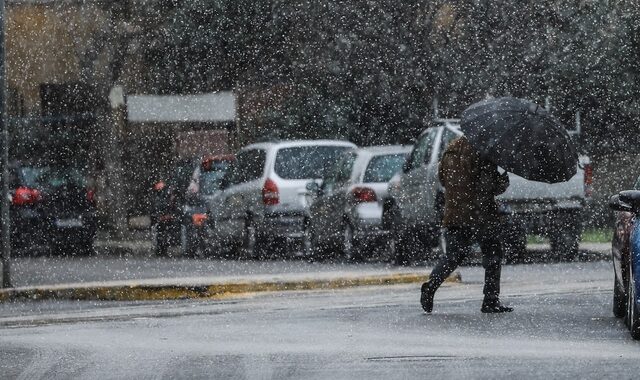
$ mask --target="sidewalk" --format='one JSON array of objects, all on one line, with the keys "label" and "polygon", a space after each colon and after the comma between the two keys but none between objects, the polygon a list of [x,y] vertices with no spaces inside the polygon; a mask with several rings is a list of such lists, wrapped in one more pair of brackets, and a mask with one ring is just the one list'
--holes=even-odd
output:
[{"label": "sidewalk", "polygon": [[[402,268],[379,264],[335,264],[309,263],[301,261],[266,261],[262,262],[246,261],[116,257],[93,257],[67,258],[42,257],[15,259],[12,267],[14,288],[0,290],[0,301],[23,299],[115,300],[120,301],[201,298],[219,299],[259,292],[323,289],[335,289],[358,286],[384,285],[425,282],[428,278],[428,271],[424,268]],[[461,281],[459,273],[454,273],[447,281]]]}]

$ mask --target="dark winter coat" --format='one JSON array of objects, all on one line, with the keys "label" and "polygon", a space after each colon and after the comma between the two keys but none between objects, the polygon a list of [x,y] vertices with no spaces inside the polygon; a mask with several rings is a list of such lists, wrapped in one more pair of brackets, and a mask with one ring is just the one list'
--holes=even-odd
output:
[{"label": "dark winter coat", "polygon": [[448,145],[440,162],[438,177],[445,190],[445,206],[443,222],[445,227],[462,227],[466,226],[475,227],[482,227],[491,223],[497,223],[499,219],[498,209],[495,196],[504,192],[509,184],[508,175],[499,173],[496,165],[481,158],[464,137],[458,137]]}]

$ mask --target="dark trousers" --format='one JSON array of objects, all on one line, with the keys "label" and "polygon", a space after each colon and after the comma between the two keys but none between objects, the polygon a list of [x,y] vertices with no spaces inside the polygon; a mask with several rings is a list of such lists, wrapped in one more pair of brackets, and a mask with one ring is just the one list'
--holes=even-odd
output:
[{"label": "dark trousers", "polygon": [[450,227],[446,229],[445,234],[447,245],[446,251],[439,259],[430,276],[429,285],[434,290],[438,288],[444,281],[460,264],[470,253],[473,242],[478,242],[482,251],[483,261],[483,266],[485,270],[484,292],[485,298],[498,298],[500,291],[500,286],[501,264],[503,254],[499,236],[499,230],[497,226],[479,227],[468,227]]}]

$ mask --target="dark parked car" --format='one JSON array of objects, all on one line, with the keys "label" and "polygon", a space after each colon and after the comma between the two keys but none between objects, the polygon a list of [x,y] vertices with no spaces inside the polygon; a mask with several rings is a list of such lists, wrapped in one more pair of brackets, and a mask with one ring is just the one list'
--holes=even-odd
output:
[{"label": "dark parked car", "polygon": [[12,246],[19,251],[47,247],[55,253],[71,253],[92,251],[96,230],[96,209],[94,199],[94,191],[89,185],[88,177],[81,168],[66,166],[49,166],[18,164],[12,164],[9,171],[10,177],[11,213],[11,230]]},{"label": "dark parked car", "polygon": [[205,229],[207,225],[206,201],[219,190],[222,177],[234,159],[232,155],[209,156],[195,162],[191,160],[184,160],[178,161],[170,178],[166,181],[159,181],[154,185],[152,198],[152,225],[154,249],[157,255],[166,255],[170,246],[178,246],[181,255],[194,256],[206,251],[205,241],[206,235]]},{"label": "dark parked car", "polygon": [[235,155],[216,155],[205,157],[196,167],[193,173],[191,181],[187,190],[186,202],[183,208],[183,212],[180,243],[181,251],[184,255],[193,256],[202,254],[208,251],[207,240],[208,234],[206,233],[207,223],[207,202],[211,201],[216,194],[221,191],[222,178],[235,160]]},{"label": "dark parked car", "polygon": [[640,339],[640,315],[638,301],[638,296],[640,292],[640,248],[640,223],[638,219],[640,212],[640,177],[632,190],[623,191],[616,195],[612,196],[610,200],[610,207],[617,211],[614,232],[612,240],[612,251],[614,275],[613,308],[614,315],[619,318],[624,317],[633,339]]},{"label": "dark parked car", "polygon": [[176,162],[172,172],[164,179],[160,180],[154,184],[151,195],[151,204],[152,208],[151,217],[152,239],[155,255],[167,255],[169,247],[179,245],[180,239],[182,220],[182,212],[186,199],[186,193],[193,171],[193,160],[181,160]]}]

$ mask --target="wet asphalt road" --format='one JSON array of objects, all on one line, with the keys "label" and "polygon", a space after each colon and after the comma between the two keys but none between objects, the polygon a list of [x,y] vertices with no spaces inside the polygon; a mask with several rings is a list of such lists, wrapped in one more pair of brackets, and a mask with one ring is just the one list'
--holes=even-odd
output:
[{"label": "wet asphalt road", "polygon": [[0,305],[0,366],[3,378],[41,379],[202,378],[240,379],[445,378],[635,378],[640,371],[640,343],[632,341],[622,322],[613,317],[611,311],[612,270],[609,261],[590,263],[555,263],[506,266],[503,275],[503,300],[515,307],[515,313],[500,315],[484,315],[479,312],[482,282],[482,268],[466,267],[461,269],[463,283],[446,285],[437,293],[434,313],[426,316],[418,306],[418,285],[374,287],[335,291],[294,292],[259,295],[228,301],[187,301],[132,303],[49,302],[25,302]]}]

